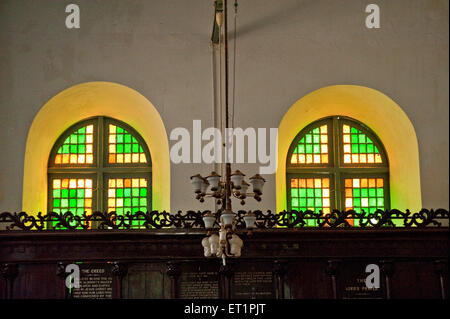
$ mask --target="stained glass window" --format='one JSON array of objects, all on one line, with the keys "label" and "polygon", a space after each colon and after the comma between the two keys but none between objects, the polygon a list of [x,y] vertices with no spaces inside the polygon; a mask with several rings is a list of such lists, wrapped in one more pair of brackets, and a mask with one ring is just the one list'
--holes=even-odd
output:
[{"label": "stained glass window", "polygon": [[[303,211],[308,210],[325,214],[335,209],[342,210],[354,210],[358,212],[372,213],[378,209],[389,209],[389,170],[388,159],[381,142],[374,133],[361,123],[349,118],[336,116],[319,120],[305,127],[294,139],[289,151],[286,164],[287,182],[287,210]],[[311,221],[308,226],[316,226]],[[353,226],[358,226],[357,220]],[[348,222],[353,225],[353,220]]]},{"label": "stained glass window", "polygon": [[78,129],[65,139],[62,145],[58,148],[57,153],[54,159],[55,164],[93,164],[93,140],[94,126],[91,124],[82,127]]},{"label": "stained glass window", "polygon": [[329,153],[328,132],[328,125],[325,124],[315,128],[304,135],[299,141],[297,145],[293,151],[291,157],[291,164],[326,164],[329,162],[329,158],[328,151]]},{"label": "stained glass window", "polygon": [[382,158],[378,148],[370,138],[360,130],[347,124],[343,124],[342,127],[343,133],[342,137],[343,139],[343,143],[344,163],[367,163],[372,164],[377,163],[383,163]]},{"label": "stained glass window", "polygon": [[108,139],[109,143],[108,148],[109,155],[108,156],[108,162],[112,164],[113,163],[147,163],[146,156],[144,152],[143,148],[135,137],[124,129],[123,128],[113,124],[109,124],[109,132]]},{"label": "stained glass window", "polygon": [[116,211],[119,216],[127,212],[146,211],[151,208],[151,168],[149,151],[144,141],[134,129],[122,122],[108,118],[96,117],[76,124],[63,133],[54,146],[50,157],[48,170],[49,182],[49,197],[48,209],[57,213],[65,213],[69,211],[80,216],[84,213],[90,214],[94,211]]},{"label": "stained glass window", "polygon": [[[290,178],[290,186],[292,210],[303,211],[309,210],[318,213],[322,212],[324,214],[330,213],[331,202],[330,195],[330,178]],[[316,222],[312,221],[308,221],[308,226],[315,226]]]}]

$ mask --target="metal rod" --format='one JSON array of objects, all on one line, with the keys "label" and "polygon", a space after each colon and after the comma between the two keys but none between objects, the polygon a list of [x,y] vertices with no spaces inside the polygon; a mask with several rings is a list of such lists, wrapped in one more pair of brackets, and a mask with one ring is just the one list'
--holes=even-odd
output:
[{"label": "metal rod", "polygon": [[[228,70],[228,26],[227,1],[228,0],[224,0],[224,40],[225,62],[225,128],[228,129],[229,127],[229,92],[228,81],[229,77]],[[227,160],[226,165],[225,196],[226,208],[227,212],[232,210],[231,199],[231,165]],[[227,132],[225,133],[226,139],[226,146],[228,149],[228,136]]]}]

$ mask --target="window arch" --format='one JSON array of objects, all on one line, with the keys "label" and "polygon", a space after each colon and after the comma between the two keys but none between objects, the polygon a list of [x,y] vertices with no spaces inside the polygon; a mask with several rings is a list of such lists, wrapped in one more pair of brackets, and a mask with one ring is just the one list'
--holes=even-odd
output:
[{"label": "window arch", "polygon": [[116,211],[119,216],[127,212],[146,211],[152,209],[151,196],[151,161],[149,149],[141,136],[130,126],[123,122],[110,118],[101,116],[81,121],[72,126],[62,134],[54,145],[50,154],[48,165],[48,209],[57,213],[63,213],[70,211],[78,216],[85,212],[89,214],[93,211]]},{"label": "window arch", "polygon": [[[287,198],[288,209],[300,211],[311,210],[317,213],[321,211],[326,214],[334,209],[373,212],[378,209],[390,209],[389,184],[389,164],[387,155],[383,145],[376,135],[363,124],[351,118],[339,116],[332,116],[314,122],[304,128],[294,139],[289,149],[286,164]],[[310,221],[310,226],[314,226],[314,222]]]}]

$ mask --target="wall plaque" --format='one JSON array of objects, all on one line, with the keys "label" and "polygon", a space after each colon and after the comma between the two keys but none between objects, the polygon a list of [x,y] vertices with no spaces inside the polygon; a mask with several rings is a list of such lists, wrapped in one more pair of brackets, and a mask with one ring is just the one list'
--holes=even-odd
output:
[{"label": "wall plaque", "polygon": [[367,276],[371,273],[366,273],[365,270],[367,265],[372,264],[378,265],[381,269],[380,263],[372,261],[364,262],[359,261],[355,262],[347,262],[342,265],[342,294],[342,298],[347,299],[382,299],[384,295],[384,287],[382,277],[380,271],[380,276],[379,280],[380,284],[380,288],[368,288],[365,283]]},{"label": "wall plaque", "polygon": [[199,271],[195,272],[186,272],[182,273],[180,277],[179,292],[179,298],[186,299],[215,299],[219,298],[219,280],[217,272],[209,271]]},{"label": "wall plaque", "polygon": [[108,263],[83,263],[77,264],[80,269],[80,287],[76,288],[68,289],[68,298],[79,299],[112,299],[113,290],[113,286],[112,265]]}]

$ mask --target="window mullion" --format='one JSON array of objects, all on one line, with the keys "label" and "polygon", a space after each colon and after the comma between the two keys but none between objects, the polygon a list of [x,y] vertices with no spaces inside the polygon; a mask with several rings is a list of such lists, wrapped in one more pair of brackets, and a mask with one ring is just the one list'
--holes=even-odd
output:
[{"label": "window mullion", "polygon": [[337,117],[333,117],[333,133],[332,137],[333,141],[333,157],[334,177],[334,181],[335,209],[342,210],[341,199],[341,176],[339,168],[340,168],[340,136],[339,121]]},{"label": "window mullion", "polygon": [[97,210],[103,212],[105,211],[104,207],[104,178],[103,174],[104,162],[105,132],[104,125],[104,117],[99,117],[98,125],[97,140],[97,148],[98,152],[97,163],[98,170],[97,171]]}]

